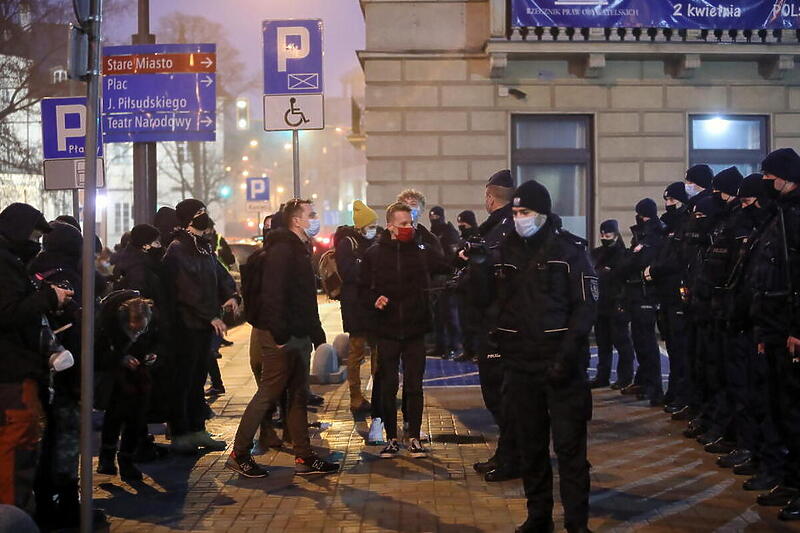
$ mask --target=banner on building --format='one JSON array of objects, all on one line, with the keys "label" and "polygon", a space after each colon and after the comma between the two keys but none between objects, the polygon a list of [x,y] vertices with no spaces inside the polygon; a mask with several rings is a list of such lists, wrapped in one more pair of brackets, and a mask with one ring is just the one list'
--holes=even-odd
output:
[{"label": "banner on building", "polygon": [[681,1],[665,0],[512,0],[512,24],[516,27],[552,26],[581,28],[586,27],[648,27],[683,29],[793,29],[800,28],[800,0],[685,0]]}]

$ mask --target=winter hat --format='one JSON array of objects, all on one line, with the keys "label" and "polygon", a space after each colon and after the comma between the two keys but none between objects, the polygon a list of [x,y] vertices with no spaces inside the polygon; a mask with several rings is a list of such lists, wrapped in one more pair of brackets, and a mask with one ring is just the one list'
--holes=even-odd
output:
[{"label": "winter hat", "polygon": [[758,198],[764,195],[763,175],[759,173],[753,173],[742,180],[737,196],[741,198]]},{"label": "winter hat", "polygon": [[710,186],[714,175],[712,170],[707,164],[699,164],[688,169],[686,173],[686,180],[699,186],[706,189]]},{"label": "winter hat", "polygon": [[140,224],[133,227],[130,233],[130,243],[133,247],[140,248],[153,242],[159,239],[160,233],[156,227],[148,224]]},{"label": "winter hat", "polygon": [[689,202],[689,200],[684,183],[680,182],[674,182],[667,187],[664,192],[664,199],[671,198],[676,200],[684,204]]},{"label": "winter hat", "polygon": [[600,232],[605,233],[613,233],[620,234],[618,221],[615,219],[609,219],[602,222],[600,226]]},{"label": "winter hat", "polygon": [[654,200],[650,198],[646,198],[641,200],[636,204],[635,209],[636,214],[643,217],[647,217],[653,219],[658,217],[657,206]]},{"label": "winter hat", "polygon": [[491,186],[491,185],[509,188],[514,188],[514,181],[512,177],[511,173],[509,169],[504,169],[497,172],[490,177],[488,181],[487,186]]},{"label": "winter hat", "polygon": [[[377,216],[376,212],[366,205],[360,200],[355,200],[353,204],[353,217],[354,225],[358,230],[376,223],[377,221]],[[274,223],[275,218],[273,218]]]},{"label": "winter hat", "polygon": [[61,221],[53,221],[50,225],[52,230],[42,238],[42,249],[47,252],[63,255],[77,260],[81,257],[83,240],[82,233],[72,225]]},{"label": "winter hat", "polygon": [[712,182],[712,189],[728,194],[732,196],[736,196],[743,179],[743,176],[735,166],[731,166],[731,167],[724,169],[715,176]]},{"label": "winter hat", "polygon": [[204,203],[198,200],[189,198],[182,201],[176,205],[176,212],[179,224],[183,227],[188,227],[195,215],[202,209],[206,207]]},{"label": "winter hat", "polygon": [[699,212],[704,214],[710,218],[715,216],[719,213],[720,209],[720,205],[713,196],[707,196],[698,201],[695,207],[695,212]]},{"label": "winter hat", "polygon": [[0,214],[0,234],[4,236],[13,243],[20,243],[28,240],[34,228],[46,233],[51,232],[51,227],[47,222],[42,213],[30,205],[23,203],[12,203],[3,210]]},{"label": "winter hat", "polygon": [[479,224],[477,224],[476,216],[474,212],[470,210],[465,210],[458,214],[457,222],[466,224],[470,226],[475,227]]},{"label": "winter hat", "polygon": [[800,183],[800,157],[792,148],[782,148],[772,152],[762,161],[761,168],[763,172],[791,182]]},{"label": "winter hat", "polygon": [[519,186],[514,192],[512,203],[513,207],[522,207],[530,209],[540,214],[550,214],[552,207],[551,198],[549,193],[543,185],[534,180],[530,180]]},{"label": "winter hat", "polygon": [[444,220],[445,216],[445,212],[443,207],[439,206],[435,206],[430,210],[429,215],[436,216],[440,217],[440,219]]},{"label": "winter hat", "polygon": [[72,226],[80,231],[83,231],[79,223],[75,217],[68,215],[60,215],[54,220],[68,224]]}]

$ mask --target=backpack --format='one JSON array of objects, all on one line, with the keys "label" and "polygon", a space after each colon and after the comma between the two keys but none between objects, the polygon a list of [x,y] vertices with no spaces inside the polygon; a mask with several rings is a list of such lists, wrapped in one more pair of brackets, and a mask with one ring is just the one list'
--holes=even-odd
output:
[{"label": "backpack", "polygon": [[244,315],[247,322],[254,326],[256,325],[257,316],[261,305],[261,299],[263,275],[262,269],[266,258],[266,242],[264,247],[251,254],[244,265],[240,265],[241,287],[244,309]]},{"label": "backpack", "polygon": [[[320,257],[318,269],[323,291],[331,300],[336,300],[340,299],[343,282],[341,275],[339,273],[335,255],[336,245],[325,252]],[[349,241],[354,252],[358,250],[358,243],[354,237],[346,235],[345,239]]]}]

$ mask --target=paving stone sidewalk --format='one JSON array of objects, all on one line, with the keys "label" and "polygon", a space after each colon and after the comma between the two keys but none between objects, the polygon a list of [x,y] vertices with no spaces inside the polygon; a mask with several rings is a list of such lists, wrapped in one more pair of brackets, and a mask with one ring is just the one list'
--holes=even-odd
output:
[{"label": "paving stone sidewalk", "polygon": [[[312,442],[323,455],[329,452],[344,465],[341,472],[332,476],[303,478],[293,475],[293,455],[272,451],[258,460],[271,470],[266,479],[245,479],[223,468],[228,451],[189,457],[178,456],[143,466],[145,482],[128,485],[115,477],[95,475],[96,505],[109,513],[113,532],[140,532],[199,531],[241,533],[282,532],[444,532],[453,533],[510,532],[526,518],[525,504],[519,480],[489,485],[471,469],[474,462],[489,457],[497,436],[477,387],[427,387],[423,427],[432,437],[430,458],[414,460],[405,454],[394,460],[378,459],[379,447],[364,446],[367,421],[355,422],[350,412],[347,384],[313,387],[327,401],[310,419],[330,423],[330,428],[312,433]],[[800,531],[800,527],[778,522],[775,508],[765,509],[754,504],[755,495],[740,490],[742,479],[714,466],[714,457],[680,435],[681,425],[668,421],[663,413],[608,390],[595,393],[594,419],[591,424],[590,460],[593,465],[590,527],[595,531],[699,532],[704,531]],[[248,357],[249,330],[245,325],[232,331],[233,347],[222,349],[221,367],[227,393],[212,404],[218,416],[209,422],[208,429],[231,443],[241,415],[255,388]],[[330,340],[342,329],[336,304],[323,304],[320,311]],[[556,503],[556,524],[561,528],[561,507]],[[366,380],[370,371],[365,365],[361,372]]]}]

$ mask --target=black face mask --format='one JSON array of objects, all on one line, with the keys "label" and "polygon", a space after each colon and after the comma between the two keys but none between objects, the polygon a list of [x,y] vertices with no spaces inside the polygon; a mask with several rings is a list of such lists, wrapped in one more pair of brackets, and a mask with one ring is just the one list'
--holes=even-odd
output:
[{"label": "black face mask", "polygon": [[764,180],[764,191],[767,197],[773,200],[777,200],[780,196],[781,192],[774,187],[775,180]]},{"label": "black face mask", "polygon": [[154,259],[159,260],[164,257],[165,251],[163,247],[151,247],[150,249],[145,252],[151,257],[156,258]]},{"label": "black face mask", "polygon": [[41,250],[41,246],[40,242],[28,240],[20,243],[15,243],[11,249],[13,253],[19,257],[23,263],[27,263],[35,257]]},{"label": "black face mask", "polygon": [[645,224],[645,220],[639,215],[635,215],[636,225],[641,227],[642,226]]},{"label": "black face mask", "polygon": [[666,205],[665,208],[668,213],[673,213],[678,211],[678,206],[675,204],[671,205]]},{"label": "black face mask", "polygon": [[616,241],[616,239],[601,239],[601,243],[603,247],[609,247],[613,245]]},{"label": "black face mask", "polygon": [[193,219],[190,225],[196,229],[201,231],[205,231],[210,227],[211,221],[210,216],[206,213],[202,213],[204,214],[198,216]]}]

